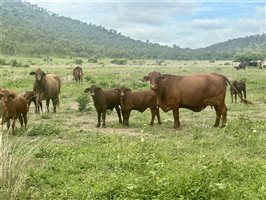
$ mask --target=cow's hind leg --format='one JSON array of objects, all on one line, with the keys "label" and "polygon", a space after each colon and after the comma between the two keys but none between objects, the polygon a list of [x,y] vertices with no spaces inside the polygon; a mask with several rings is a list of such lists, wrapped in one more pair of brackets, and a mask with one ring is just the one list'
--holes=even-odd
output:
[{"label": "cow's hind leg", "polygon": [[25,129],[27,129],[27,113],[23,113],[22,115],[23,117]]},{"label": "cow's hind leg", "polygon": [[102,115],[103,125],[101,126],[105,127],[106,125],[106,121],[105,123],[106,117],[106,111],[105,109],[102,113]]},{"label": "cow's hind leg", "polygon": [[18,116],[21,127],[22,129],[23,125],[23,121],[22,114],[18,114],[20,115]]},{"label": "cow's hind leg", "polygon": [[[47,111],[49,114],[49,107],[50,99],[47,99],[46,102]],[[54,105],[54,98],[52,101]]]},{"label": "cow's hind leg", "polygon": [[159,110],[159,106],[158,108],[157,106],[155,115],[157,116],[158,124],[161,124],[160,114]]},{"label": "cow's hind leg", "polygon": [[227,107],[224,105],[221,110],[222,116],[222,127],[225,127],[226,126],[227,118]]},{"label": "cow's hind leg", "polygon": [[97,117],[98,121],[96,127],[100,127],[100,122],[101,116],[101,112],[97,112]]},{"label": "cow's hind leg", "polygon": [[220,122],[221,115],[222,113],[220,108],[221,107],[215,106],[216,116],[216,120],[214,126],[214,127],[218,127]]}]

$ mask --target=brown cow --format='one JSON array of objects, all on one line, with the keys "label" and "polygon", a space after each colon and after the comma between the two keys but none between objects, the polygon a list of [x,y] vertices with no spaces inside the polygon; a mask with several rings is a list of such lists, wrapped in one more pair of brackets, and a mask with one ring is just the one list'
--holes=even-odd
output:
[{"label": "brown cow", "polygon": [[16,119],[19,118],[19,120],[22,128],[24,123],[26,129],[27,121],[27,117],[28,107],[27,102],[25,98],[21,96],[16,97],[13,93],[7,90],[2,90],[0,93],[0,98],[3,98],[2,102],[3,107],[2,120],[1,124],[3,127],[3,123],[6,122],[7,122],[7,127],[9,130],[10,126],[10,120],[13,120],[12,127],[12,133],[14,132],[15,124]]},{"label": "brown cow", "polygon": [[233,104],[233,95],[235,98],[235,104],[237,101],[237,94],[239,94],[242,98],[244,95],[244,99],[246,99],[246,85],[244,80],[238,81],[236,81],[236,80],[232,82],[232,86],[230,86],[230,90],[232,102]]},{"label": "brown cow", "polygon": [[113,108],[115,108],[117,112],[117,114],[119,118],[119,123],[122,123],[120,107],[119,108],[120,101],[119,97],[115,90],[116,89],[108,90],[103,90],[95,85],[93,85],[88,88],[87,88],[83,91],[86,93],[90,92],[94,102],[94,105],[98,114],[98,118],[97,127],[100,127],[100,123],[101,115],[102,115],[103,124],[102,125],[104,128],[106,125],[105,121],[106,117],[106,110],[108,109],[113,110]]},{"label": "brown cow", "polygon": [[73,74],[74,80],[79,82],[82,81],[83,81],[83,71],[81,67],[79,66],[75,67],[73,70]]},{"label": "brown cow", "polygon": [[156,94],[155,92],[151,90],[145,91],[132,92],[131,89],[124,87],[120,87],[122,88],[116,89],[117,92],[120,96],[120,101],[123,119],[123,124],[127,126],[129,125],[129,119],[131,111],[132,110],[136,110],[140,112],[144,112],[147,108],[150,108],[152,117],[151,120],[150,125],[153,125],[155,116],[156,115],[159,124],[161,124],[159,109],[156,102]]},{"label": "brown cow", "polygon": [[[222,127],[226,125],[227,109],[225,104],[226,84],[232,85],[228,79],[224,76],[219,74],[214,73],[202,74],[187,76],[178,76],[165,74],[163,75],[156,71],[153,72],[149,73],[149,75],[143,78],[143,81],[150,81],[150,85],[151,89],[155,91],[157,95],[157,102],[159,106],[164,112],[168,112],[169,110],[173,110],[174,124],[174,128],[176,129],[180,127],[179,116],[179,108],[186,108],[191,110],[195,112],[199,112],[208,106],[214,106],[216,113],[216,120],[214,125],[216,128],[219,124],[222,115]],[[239,95],[240,99],[242,99],[245,104],[249,103],[252,104],[252,103],[245,100]]]},{"label": "brown cow", "polygon": [[[35,106],[35,113],[37,113],[36,98],[35,92],[33,91],[25,91],[23,95],[22,93],[22,95],[26,100],[28,104],[29,107],[32,102],[33,102]],[[42,111],[43,110],[42,107],[42,103],[43,102],[39,101],[40,110]]]},{"label": "brown cow", "polygon": [[35,93],[36,97],[37,113],[39,113],[40,112],[39,107],[39,101],[46,100],[47,112],[49,112],[49,99],[51,99],[53,104],[53,112],[56,113],[56,106],[60,105],[59,104],[59,96],[61,85],[61,81],[59,77],[57,75],[51,74],[46,75],[40,68],[34,72],[30,72],[30,75],[35,75],[35,80],[33,90]]}]

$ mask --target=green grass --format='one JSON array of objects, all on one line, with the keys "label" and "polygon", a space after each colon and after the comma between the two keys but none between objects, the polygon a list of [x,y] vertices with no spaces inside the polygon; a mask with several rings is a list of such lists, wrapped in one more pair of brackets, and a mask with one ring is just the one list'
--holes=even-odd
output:
[{"label": "green grass", "polygon": [[[16,197],[20,199],[238,199],[265,199],[265,169],[265,138],[266,126],[265,121],[266,105],[266,98],[264,92],[266,82],[264,70],[252,68],[237,71],[233,68],[234,63],[227,61],[217,61],[213,63],[206,61],[165,61],[166,66],[151,65],[156,61],[145,61],[143,65],[134,65],[130,62],[124,66],[110,64],[110,59],[98,60],[98,63],[86,63],[88,59],[83,59],[84,83],[77,83],[72,80],[72,70],[74,58],[65,59],[53,58],[50,64],[45,63],[42,58],[20,58],[4,57],[5,61],[15,59],[21,64],[38,63],[29,67],[16,67],[4,66],[0,68],[1,76],[0,85],[14,90],[19,94],[32,89],[34,77],[28,75],[30,71],[40,67],[46,72],[51,72],[59,75],[62,79],[62,88],[60,96],[60,106],[56,114],[44,113],[36,116],[32,105],[29,112],[28,135],[23,134],[24,130],[17,129],[15,136],[11,137],[11,142],[21,138],[21,143],[32,147],[30,142],[37,138],[44,139],[32,156],[30,165],[27,165],[25,180],[20,186],[20,190]],[[218,72],[232,79],[245,79],[247,86],[247,98],[256,104],[252,106],[246,106],[242,104],[231,104],[231,97],[228,89],[226,97],[226,102],[228,109],[228,125],[224,128],[213,128],[215,117],[215,110],[208,107],[201,112],[197,113],[184,109],[180,109],[181,130],[173,130],[173,120],[172,113],[161,113],[163,124],[158,125],[156,118],[154,127],[149,126],[150,114],[149,109],[143,113],[132,111],[128,128],[118,124],[118,119],[115,111],[108,113],[106,118],[107,128],[96,128],[97,115],[93,106],[91,97],[84,97],[83,90],[93,84],[99,85],[105,89],[124,85],[136,90],[142,90],[149,89],[148,84],[141,82],[142,77],[154,70],[158,70],[164,73],[187,75],[195,73]],[[79,102],[87,105],[91,109],[79,112]]]}]

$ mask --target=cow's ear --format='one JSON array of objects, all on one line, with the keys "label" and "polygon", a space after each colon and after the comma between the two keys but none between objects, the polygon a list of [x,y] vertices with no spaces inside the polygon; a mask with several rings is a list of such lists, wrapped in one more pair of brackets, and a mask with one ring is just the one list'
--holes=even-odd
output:
[{"label": "cow's ear", "polygon": [[146,82],[149,81],[149,76],[145,76],[144,78],[143,76],[142,82]]},{"label": "cow's ear", "polygon": [[166,77],[164,75],[160,75],[159,79],[160,78],[162,80]]},{"label": "cow's ear", "polygon": [[0,100],[3,96],[3,93],[1,91],[0,94]]},{"label": "cow's ear", "polygon": [[46,75],[43,71],[43,76],[46,77]]},{"label": "cow's ear", "polygon": [[132,90],[128,88],[127,89],[126,91],[132,92]]},{"label": "cow's ear", "polygon": [[90,86],[88,89],[87,87],[84,91],[84,93],[86,93],[90,91]]},{"label": "cow's ear", "polygon": [[35,75],[36,73],[32,71],[33,72],[28,73],[31,75]]},{"label": "cow's ear", "polygon": [[101,87],[97,87],[96,90],[101,90]]}]

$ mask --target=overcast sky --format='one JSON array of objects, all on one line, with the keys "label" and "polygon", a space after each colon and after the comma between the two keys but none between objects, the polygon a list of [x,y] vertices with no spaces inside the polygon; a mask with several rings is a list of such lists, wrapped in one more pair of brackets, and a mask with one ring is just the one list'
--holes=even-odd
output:
[{"label": "overcast sky", "polygon": [[239,1],[229,0],[219,0],[213,1],[209,0],[187,1],[160,1],[156,0],[146,1],[122,0],[118,1],[110,0],[97,1],[87,0],[24,0],[37,5],[57,14],[90,23],[103,26],[108,29],[114,29],[126,36],[137,39],[171,46],[175,44],[183,48],[199,48],[204,47],[231,39],[257,34],[262,34],[266,30],[265,19],[266,8],[264,0],[243,0]]}]

